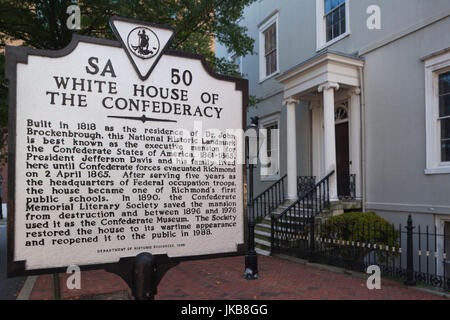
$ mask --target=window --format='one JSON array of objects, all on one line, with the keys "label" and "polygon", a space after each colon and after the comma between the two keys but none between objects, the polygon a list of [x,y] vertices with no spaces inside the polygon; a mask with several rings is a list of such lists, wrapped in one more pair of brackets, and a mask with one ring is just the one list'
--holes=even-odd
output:
[{"label": "window", "polygon": [[426,165],[425,174],[446,174],[450,173],[450,47],[445,53],[438,55],[432,55],[431,58],[425,58],[425,76],[426,112]]},{"label": "window", "polygon": [[268,78],[278,73],[279,67],[278,39],[278,14],[276,13],[270,18],[265,20],[265,21],[260,27],[260,81],[263,81]]},{"label": "window", "polygon": [[438,119],[441,130],[440,129],[441,152],[441,162],[450,162],[450,71],[439,75],[439,117]]},{"label": "window", "polygon": [[262,143],[261,150],[261,180],[278,180],[280,176],[279,157],[279,114],[274,115],[265,119],[261,120],[261,128],[266,130],[261,131],[264,136]]},{"label": "window", "polygon": [[316,0],[316,9],[317,31],[317,51],[321,50],[326,47],[338,41],[346,36],[350,33],[349,26],[349,0]]},{"label": "window", "polygon": [[346,22],[345,4],[345,0],[325,0],[325,10],[326,32],[326,41],[328,42],[341,35],[345,33],[346,27],[345,20]]},{"label": "window", "polygon": [[347,108],[344,104],[344,106],[338,106],[335,111],[335,121],[336,123],[348,121],[348,115]]},{"label": "window", "polygon": [[276,43],[277,39],[276,34],[276,24],[272,24],[267,30],[263,32],[264,36],[264,42],[265,46],[264,53],[265,62],[266,66],[265,71],[265,76],[269,76],[277,71],[277,47]]}]

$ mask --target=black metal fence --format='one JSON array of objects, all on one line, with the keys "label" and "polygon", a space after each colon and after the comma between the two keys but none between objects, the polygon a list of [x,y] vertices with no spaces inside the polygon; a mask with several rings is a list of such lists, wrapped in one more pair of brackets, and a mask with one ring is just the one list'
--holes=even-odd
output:
[{"label": "black metal fence", "polygon": [[273,184],[267,189],[258,196],[254,198],[251,208],[252,212],[250,212],[251,217],[256,220],[261,219],[268,215],[273,211],[285,201],[285,183],[287,176],[287,174]]},{"label": "black metal fence", "polygon": [[308,215],[295,217],[291,215],[291,220],[280,224],[273,218],[272,245],[272,253],[284,253],[314,262],[329,264],[365,272],[368,266],[375,265],[380,267],[382,275],[404,280],[411,285],[418,283],[428,285],[450,291],[450,269],[447,258],[449,250],[448,246],[450,234],[441,233],[434,227],[414,225],[410,215],[406,225],[396,225],[385,223],[363,223],[341,224],[325,222]]}]

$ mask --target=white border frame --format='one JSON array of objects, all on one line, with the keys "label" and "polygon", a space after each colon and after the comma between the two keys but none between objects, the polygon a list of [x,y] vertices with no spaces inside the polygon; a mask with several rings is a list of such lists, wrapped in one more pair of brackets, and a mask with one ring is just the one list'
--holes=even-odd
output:
[{"label": "white border frame", "polygon": [[[260,167],[260,180],[263,181],[276,181],[280,179],[281,177],[281,161],[280,163],[281,155],[280,157],[281,151],[281,144],[280,146],[281,138],[280,136],[281,130],[280,126],[281,122],[281,114],[282,113],[279,112],[275,113],[259,119],[259,127],[260,129],[264,129],[268,126],[276,123],[278,126],[278,150],[277,154],[278,166],[278,174],[273,175],[269,176],[263,176],[261,173],[262,167]],[[265,139],[261,147],[262,149],[262,146],[266,146]]]},{"label": "white border frame", "polygon": [[425,100],[426,134],[426,163],[425,174],[450,174],[450,162],[440,162],[440,125],[438,120],[439,116],[438,83],[438,78],[439,74],[446,72],[450,70],[450,52],[445,53],[431,58],[425,61]]},{"label": "white border frame", "polygon": [[345,38],[351,34],[350,27],[350,0],[345,0],[346,25],[346,31],[339,36],[327,42],[326,41],[326,28],[324,0],[316,0],[316,51],[320,51],[329,46]]},{"label": "white border frame", "polygon": [[[259,77],[260,83],[279,74],[280,67],[279,63],[280,59],[279,58],[280,54],[279,47],[280,49],[279,42],[279,23],[278,21],[279,13],[280,12],[276,11],[269,16],[269,17],[264,19],[265,22],[259,25]],[[265,51],[264,50],[265,45],[265,41],[263,33],[271,26],[275,23],[276,25],[276,37],[277,67],[276,71],[270,75],[266,75]]]}]

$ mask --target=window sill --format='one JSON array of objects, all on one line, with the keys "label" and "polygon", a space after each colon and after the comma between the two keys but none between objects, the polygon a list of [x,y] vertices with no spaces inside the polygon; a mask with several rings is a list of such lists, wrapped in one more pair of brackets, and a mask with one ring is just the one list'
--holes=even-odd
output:
[{"label": "window sill", "polygon": [[265,77],[266,78],[260,79],[259,84],[261,84],[267,80],[268,80],[276,76],[281,72],[277,71],[275,72],[270,75]]},{"label": "window sill", "polygon": [[425,169],[425,174],[428,175],[445,174],[450,174],[450,166],[441,166],[443,167],[429,168]]},{"label": "window sill", "polygon": [[333,39],[328,42],[317,47],[316,52],[318,52],[328,47],[345,38],[349,36],[350,36],[351,33],[350,32],[346,32],[341,35]]}]

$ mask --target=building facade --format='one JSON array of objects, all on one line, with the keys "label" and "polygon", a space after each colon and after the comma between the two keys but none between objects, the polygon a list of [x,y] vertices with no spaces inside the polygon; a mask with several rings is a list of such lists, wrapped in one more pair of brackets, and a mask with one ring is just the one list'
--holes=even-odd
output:
[{"label": "building facade", "polygon": [[246,26],[251,37],[255,39],[255,55],[237,58],[217,45],[217,54],[239,61],[239,67],[250,82],[250,93],[260,101],[248,111],[248,119],[257,115],[260,127],[269,129],[263,148],[270,160],[267,165],[260,166],[256,173],[256,193],[261,192],[283,176],[287,175],[286,197],[297,199],[298,177],[314,176],[318,180],[335,170],[330,179],[330,199],[338,201],[349,196],[360,203],[363,210],[374,211],[393,223],[404,223],[410,213],[416,223],[436,227],[438,232],[450,234],[450,2],[446,0],[286,0],[260,0],[248,7],[241,23]]}]

